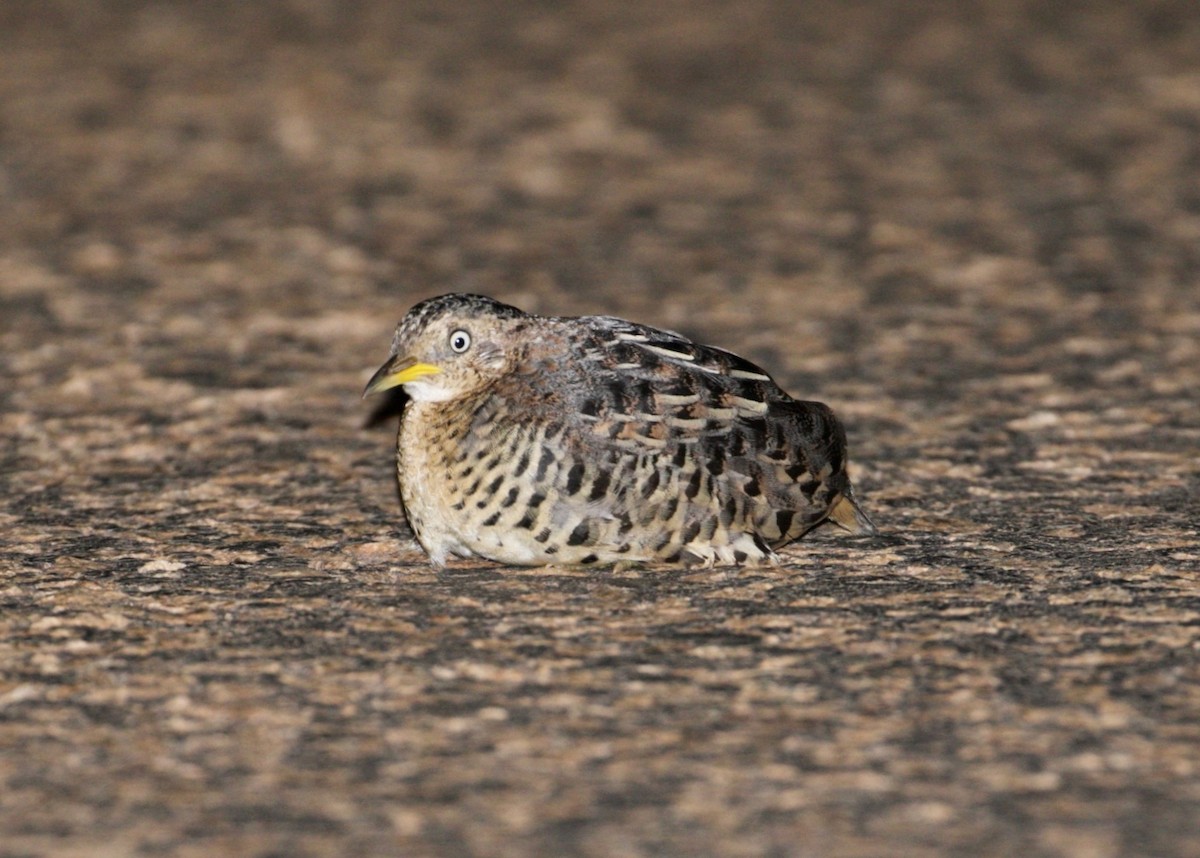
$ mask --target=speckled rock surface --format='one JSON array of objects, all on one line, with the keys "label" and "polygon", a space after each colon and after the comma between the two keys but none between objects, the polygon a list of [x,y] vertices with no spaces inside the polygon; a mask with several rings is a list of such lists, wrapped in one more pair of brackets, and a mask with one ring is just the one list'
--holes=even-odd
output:
[{"label": "speckled rock surface", "polygon": [[[0,9],[0,856],[1063,856],[1200,856],[1200,19],[1191,2],[574,4],[13,2]],[[414,300],[451,289],[479,290],[542,313],[608,312],[682,330],[766,364],[793,393],[829,401],[848,423],[860,497],[885,534],[862,541],[824,532],[789,551],[782,570],[588,572],[462,564],[435,575],[404,528],[390,471],[394,410],[359,401],[362,384],[385,355],[392,325]]]}]

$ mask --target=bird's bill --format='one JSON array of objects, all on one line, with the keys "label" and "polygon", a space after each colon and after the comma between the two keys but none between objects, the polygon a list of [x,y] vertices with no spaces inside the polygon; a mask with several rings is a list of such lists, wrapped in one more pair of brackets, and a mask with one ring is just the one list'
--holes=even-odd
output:
[{"label": "bird's bill", "polygon": [[413,357],[397,355],[388,360],[372,377],[366,386],[363,394],[363,398],[404,384],[423,377],[441,372],[440,368],[432,364],[420,363]]}]

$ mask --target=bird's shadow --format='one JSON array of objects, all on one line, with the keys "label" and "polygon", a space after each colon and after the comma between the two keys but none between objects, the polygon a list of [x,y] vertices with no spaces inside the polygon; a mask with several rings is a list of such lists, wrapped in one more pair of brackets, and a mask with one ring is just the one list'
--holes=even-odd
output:
[{"label": "bird's shadow", "polygon": [[362,424],[363,429],[373,429],[386,422],[392,421],[398,418],[409,398],[402,388],[398,387],[386,391],[377,400],[373,408]]}]

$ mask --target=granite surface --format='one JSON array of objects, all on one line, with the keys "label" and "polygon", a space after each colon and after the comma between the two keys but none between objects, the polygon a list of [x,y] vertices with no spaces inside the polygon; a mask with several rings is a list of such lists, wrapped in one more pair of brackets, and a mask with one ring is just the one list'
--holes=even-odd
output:
[{"label": "granite surface", "polygon": [[[1000,856],[1200,856],[1200,15],[1192,2],[775,3],[105,2],[11,0],[0,20],[0,856]],[[390,471],[396,404],[360,402],[361,385],[386,355],[392,325],[414,300],[455,289],[478,290],[543,313],[612,313],[685,331],[764,363],[794,394],[828,401],[848,424],[859,496],[884,533],[865,540],[822,531],[789,550],[780,570],[516,570],[469,562],[432,572],[403,524]]]}]

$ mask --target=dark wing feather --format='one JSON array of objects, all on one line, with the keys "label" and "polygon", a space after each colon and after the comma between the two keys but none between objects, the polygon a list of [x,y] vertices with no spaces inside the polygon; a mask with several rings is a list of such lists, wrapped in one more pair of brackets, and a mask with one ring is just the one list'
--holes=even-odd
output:
[{"label": "dark wing feather", "polygon": [[579,413],[592,424],[593,434],[625,449],[661,449],[673,443],[697,443],[743,431],[761,429],[770,403],[789,399],[766,372],[749,361],[723,350],[700,345],[676,333],[606,317],[586,317],[580,321],[579,366],[584,383],[580,387],[577,404]]},{"label": "dark wing feather", "polygon": [[692,342],[679,334],[606,317],[586,318],[581,367],[591,381],[580,394],[579,409],[601,443],[668,457],[697,456],[704,471],[738,490],[763,536],[775,546],[793,540],[831,515],[840,525],[856,532],[872,532],[874,527],[854,502],[846,468],[846,436],[841,422],[823,402],[793,400],[763,369],[738,355]]}]

